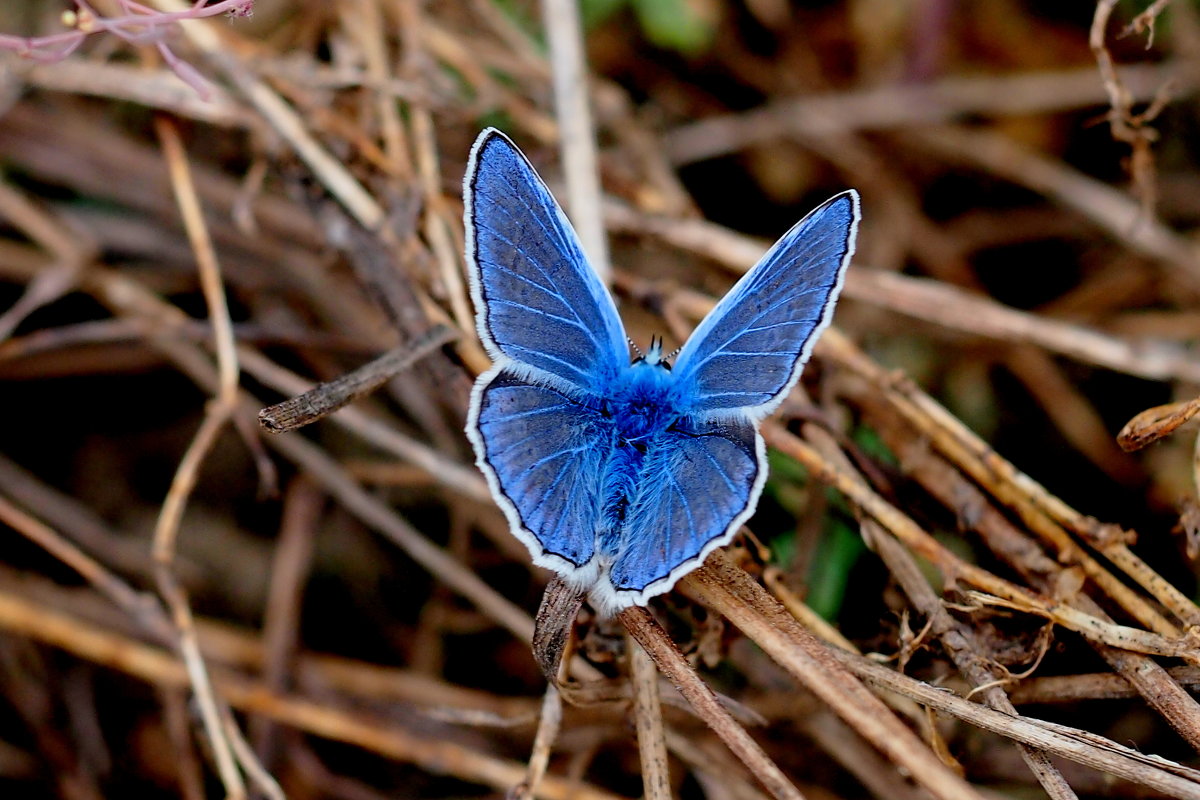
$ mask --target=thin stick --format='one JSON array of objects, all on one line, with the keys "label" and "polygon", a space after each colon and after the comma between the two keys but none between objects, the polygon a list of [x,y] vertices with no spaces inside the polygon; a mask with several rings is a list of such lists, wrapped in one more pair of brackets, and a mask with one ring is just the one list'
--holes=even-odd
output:
[{"label": "thin stick", "polygon": [[1117,442],[1124,451],[1131,452],[1140,449],[1164,437],[1168,436],[1200,412],[1200,398],[1193,399],[1153,407],[1140,412],[1125,424],[1117,437]]},{"label": "thin stick", "polygon": [[698,676],[647,609],[640,607],[630,607],[621,612],[619,618],[629,632],[645,650],[658,668],[676,687],[698,714],[746,766],[765,788],[778,800],[803,800],[803,796],[764,751],[728,713],[713,692]]},{"label": "thin stick", "polygon": [[172,187],[190,243],[196,259],[201,288],[206,302],[218,364],[218,397],[222,403],[232,406],[236,400],[239,372],[235,341],[220,270],[214,246],[206,224],[183,146],[175,127],[162,116],[155,119],[155,129],[163,148],[169,170]]},{"label": "thin stick", "polygon": [[[1123,778],[1155,788],[1174,797],[1200,800],[1200,771],[1156,756],[1147,756],[1085,731],[1065,729],[1037,720],[1000,713],[847,652],[825,647],[803,629],[759,586],[717,550],[702,567],[684,579],[681,587],[726,616],[815,694],[821,697],[838,694],[832,686],[847,687],[841,671],[827,667],[831,660],[876,687],[900,693],[934,709],[962,719],[971,724]],[[912,746],[921,766],[907,766],[910,774],[929,780],[931,775],[943,775],[948,798],[966,789],[974,799],[980,796],[951,773],[903,727],[880,722],[894,717],[879,709],[865,718],[871,727],[888,729],[874,744],[886,753]],[[873,706],[879,702],[855,683],[854,695]]]},{"label": "thin stick", "polygon": [[[260,684],[233,674],[218,673],[215,682],[220,693],[230,704],[251,714],[266,716],[286,725],[323,738],[351,744],[435,773],[449,775],[504,791],[521,781],[525,766],[445,740],[417,735],[397,726],[303,698],[272,693]],[[43,607],[20,596],[0,591],[0,629],[38,641],[159,686],[186,688],[191,684],[186,666],[166,652],[131,639],[98,629],[95,625]],[[548,776],[542,781],[539,796],[547,800],[621,800],[617,796],[587,784]]]},{"label": "thin stick", "polygon": [[509,793],[512,800],[534,796],[546,774],[554,744],[558,737],[561,727],[563,711],[562,699],[555,682],[549,682],[544,694],[536,732],[524,780]]},{"label": "thin stick", "polygon": [[218,395],[208,406],[201,426],[179,464],[156,523],[152,550],[158,587],[171,612],[171,618],[179,632],[179,648],[193,686],[205,730],[212,744],[218,771],[228,796],[237,800],[246,797],[246,788],[237,766],[231,743],[225,733],[215,697],[200,650],[187,597],[173,570],[175,543],[186,502],[194,488],[200,467],[219,434],[236,409],[238,370],[232,330],[214,249],[204,222],[181,142],[173,126],[159,117],[155,125],[168,163],[172,184],[195,256],[213,330],[218,363]]},{"label": "thin stick", "polygon": [[658,686],[658,672],[651,658],[631,634],[626,636],[626,643],[634,694],[634,710],[645,800],[671,800],[670,779],[663,719]]},{"label": "thin stick", "polygon": [[786,613],[784,609],[718,550],[700,568],[684,579],[685,590],[727,618],[753,640],[870,743],[904,769],[933,795],[944,800],[969,798],[981,800],[981,796],[947,767],[871,693],[830,658],[830,651]]},{"label": "thin stick", "polygon": [[542,0],[542,8],[551,59],[556,112],[559,125],[560,144],[567,187],[568,207],[585,252],[592,266],[605,284],[611,283],[611,269],[607,239],[601,212],[601,197],[596,160],[595,136],[590,108],[583,44],[582,25],[576,0]]},{"label": "thin stick", "polygon": [[[988,705],[1002,712],[1015,715],[1016,709],[1000,687],[995,685],[995,676],[984,666],[986,659],[972,629],[955,621],[932,589],[910,553],[874,521],[867,519],[862,521],[863,537],[885,563],[911,602],[929,621],[931,628],[962,675],[975,687],[988,686],[982,693]],[[1052,800],[1078,800],[1077,796],[1045,753],[1019,743],[1018,748],[1025,762]],[[848,459],[828,432],[812,424],[805,424],[803,433],[832,461],[847,470],[852,468]]]},{"label": "thin stick", "polygon": [[[284,497],[280,532],[273,556],[262,627],[263,649],[263,680],[271,690],[281,693],[289,689],[289,678],[295,671],[295,660],[299,647],[300,610],[302,606],[304,587],[311,569],[317,534],[317,525],[326,499],[324,493],[303,473],[291,482]],[[251,730],[259,760],[269,764],[274,761],[276,737],[275,726],[263,720],[255,720]]]},{"label": "thin stick", "polygon": [[[1139,696],[1137,690],[1121,675],[1106,672],[1027,678],[1017,683],[1010,689],[1010,696],[1015,704],[1040,704],[1072,703],[1084,700],[1126,699]],[[1167,669],[1168,676],[1181,685],[1194,691],[1200,684],[1200,668],[1192,666],[1178,666]]]},{"label": "thin stick", "polygon": [[177,687],[159,685],[159,694],[164,710],[165,724],[169,738],[174,749],[172,754],[177,768],[179,785],[183,800],[207,800],[204,788],[204,772],[197,754],[191,733],[191,716],[188,709],[188,692],[185,684]]},{"label": "thin stick", "polygon": [[223,728],[241,765],[258,788],[270,800],[287,800],[283,790],[279,784],[263,765],[254,751],[246,740],[241,729],[227,706],[222,705],[220,709]]},{"label": "thin stick", "polygon": [[259,411],[258,419],[263,428],[273,433],[291,431],[312,423],[368,394],[387,381],[408,369],[418,361],[456,338],[458,334],[446,325],[436,325],[423,335],[411,342],[393,349],[366,364],[331,381],[319,384],[302,394]]},{"label": "thin stick", "polygon": [[194,624],[186,594],[176,580],[172,567],[176,535],[186,501],[194,486],[199,467],[229,417],[228,407],[212,403],[209,412],[179,465],[155,527],[153,553],[156,567],[155,574],[160,593],[166,602],[179,635],[179,649],[196,697],[204,727],[212,744],[217,767],[228,796],[237,800],[246,796],[245,785],[237,768],[231,744],[224,732],[211,683],[196,638]]},{"label": "thin stick", "polygon": [[[711,116],[679,126],[666,135],[663,148],[676,166],[718,157],[787,137],[838,136],[853,132],[941,123],[972,115],[1030,115],[1093,106],[1105,101],[1106,90],[1097,84],[1095,68],[1054,71],[1030,71],[1004,75],[954,76],[919,84],[899,84],[780,100],[746,112]],[[1126,66],[1118,71],[1134,100],[1151,101],[1165,81],[1176,80],[1182,88],[1194,89],[1195,81],[1183,63]]]}]

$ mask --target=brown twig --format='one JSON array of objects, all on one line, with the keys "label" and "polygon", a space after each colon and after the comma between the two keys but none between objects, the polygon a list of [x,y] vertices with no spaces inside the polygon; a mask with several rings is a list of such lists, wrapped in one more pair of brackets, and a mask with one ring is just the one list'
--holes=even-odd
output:
[{"label": "brown twig", "polygon": [[[352,744],[401,761],[413,763],[436,773],[447,774],[504,790],[519,782],[525,771],[521,764],[495,758],[448,741],[429,739],[366,717],[300,698],[273,694],[259,685],[231,675],[218,675],[214,686],[229,703],[249,713],[268,716],[279,722],[321,737]],[[191,686],[191,678],[185,665],[166,653],[43,608],[0,591],[0,626],[13,633],[34,639],[155,684],[181,688]],[[541,784],[539,797],[549,800],[564,800],[571,796],[583,800],[615,800],[614,794],[548,776]]]},{"label": "brown twig", "polygon": [[1150,408],[1138,414],[1123,426],[1117,437],[1118,444],[1126,451],[1130,452],[1140,449],[1170,434],[1187,422],[1200,410],[1200,397],[1194,399]]},{"label": "brown twig", "polygon": [[[856,131],[939,124],[974,115],[999,116],[1045,113],[1091,106],[1104,101],[1108,95],[1096,83],[1093,68],[1019,74],[949,77],[923,84],[896,84],[779,101],[747,112],[706,117],[677,127],[666,136],[665,147],[672,162],[678,165],[714,158],[787,137],[840,136]],[[1186,71],[1179,64],[1126,66],[1117,71],[1134,100],[1153,100],[1163,84],[1170,80],[1183,89]]]},{"label": "brown twig", "polygon": [[522,800],[536,795],[541,783],[545,779],[553,746],[559,735],[561,728],[563,711],[562,698],[555,681],[551,681],[547,686],[543,698],[536,732],[528,761],[524,779],[509,791],[510,797],[516,800]]},{"label": "brown twig", "polygon": [[[263,681],[271,691],[282,694],[290,689],[290,677],[294,672],[294,663],[299,647],[300,611],[305,583],[310,570],[317,533],[315,529],[325,500],[324,496],[314,484],[304,476],[300,476],[289,486],[284,498],[283,516],[271,571],[263,624],[264,656]],[[251,730],[258,758],[267,765],[275,762],[275,730],[270,724],[252,724]]]},{"label": "brown twig", "polygon": [[643,797],[647,800],[669,800],[672,796],[667,756],[667,748],[658,685],[659,676],[653,661],[642,647],[632,636],[627,636],[627,647],[630,678],[633,684],[634,712],[643,784]]},{"label": "brown twig", "polygon": [[246,788],[238,768],[232,746],[221,721],[219,708],[199,649],[188,599],[173,570],[176,540],[187,500],[195,486],[199,470],[221,431],[235,411],[238,373],[232,330],[213,246],[204,223],[181,143],[174,128],[161,118],[156,125],[168,163],[184,223],[196,255],[201,281],[214,329],[214,342],[218,358],[218,395],[211,403],[200,427],[178,466],[156,524],[152,551],[155,563],[155,577],[179,636],[179,650],[187,667],[207,735],[212,745],[219,774],[229,796],[237,800],[246,796]]},{"label": "brown twig", "polygon": [[259,422],[267,430],[273,433],[287,432],[312,423],[368,394],[382,384],[406,370],[416,362],[454,339],[456,335],[451,329],[438,324],[416,340],[389,351],[359,368],[306,391],[286,401],[262,409],[258,415]]},{"label": "brown twig", "polygon": [[[1151,145],[1158,137],[1157,131],[1146,125],[1160,114],[1167,102],[1166,83],[1160,88],[1149,108],[1143,114],[1135,115],[1132,110],[1133,98],[1119,76],[1106,43],[1107,26],[1118,0],[1098,0],[1089,35],[1089,45],[1095,58],[1110,105],[1107,117],[1113,138],[1129,145],[1131,149],[1129,169],[1134,183],[1134,190],[1141,201],[1143,214],[1150,216],[1157,201],[1157,186],[1154,160]],[[1134,19],[1129,28],[1139,30],[1149,27],[1153,38],[1153,21],[1165,6],[1161,4],[1154,4]]]},{"label": "brown twig", "polygon": [[746,766],[759,782],[778,800],[804,800],[802,795],[762,749],[728,713],[712,691],[697,675],[647,609],[634,606],[621,611],[619,618],[630,634],[645,650],[659,670],[666,676],[710,727]]},{"label": "brown twig", "polygon": [[[747,574],[730,564],[718,550],[701,569],[684,579],[684,589],[717,606],[779,663],[821,697],[839,692],[830,678],[845,674],[826,667],[831,659],[874,687],[895,691],[924,704],[1020,742],[1163,791],[1178,793],[1180,797],[1200,798],[1200,772],[1155,756],[1147,756],[1082,731],[1067,731],[1060,726],[996,712],[843,651],[824,648],[794,622]],[[894,717],[875,709],[854,723],[861,734],[860,722],[877,730],[872,742],[896,761],[895,752],[902,749],[913,758],[908,773],[926,780],[941,780],[947,796],[959,796],[965,789],[973,797],[975,792],[957,781],[903,726],[893,730]],[[862,695],[861,685],[849,691],[872,708],[878,701]],[[837,687],[858,686],[837,678]]]},{"label": "brown twig", "polygon": [[603,283],[611,283],[611,269],[607,237],[601,213],[599,172],[596,163],[596,145],[589,99],[587,70],[584,55],[583,30],[578,5],[572,0],[542,0],[541,4],[547,40],[550,46],[551,72],[563,165],[566,179],[568,206],[585,254]]},{"label": "brown twig", "polygon": [[[870,519],[861,521],[863,537],[884,561],[915,608],[928,620],[932,634],[938,638],[962,675],[976,688],[981,688],[985,702],[991,707],[1004,713],[1015,715],[1017,710],[996,682],[996,677],[986,666],[987,658],[973,631],[965,625],[957,623],[932,589],[910,553],[876,523]],[[1018,745],[1024,760],[1048,795],[1055,800],[1077,800],[1077,796],[1045,753],[1023,745]],[[849,462],[829,434],[809,423],[804,429],[805,437],[813,441],[826,457],[840,462],[841,469],[851,470]]]},{"label": "brown twig", "polygon": [[949,799],[979,798],[978,793],[950,770],[887,710],[883,703],[834,662],[823,645],[794,621],[770,596],[718,551],[700,568],[684,579],[684,589],[702,602],[723,614],[864,738],[910,775],[935,797]]}]

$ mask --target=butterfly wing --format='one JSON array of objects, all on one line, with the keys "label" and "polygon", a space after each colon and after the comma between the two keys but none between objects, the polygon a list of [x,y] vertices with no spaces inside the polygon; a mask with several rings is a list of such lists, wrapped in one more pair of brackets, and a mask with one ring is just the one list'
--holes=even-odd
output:
[{"label": "butterfly wing", "polygon": [[757,421],[770,413],[795,383],[817,337],[828,324],[853,251],[859,215],[858,194],[851,190],[831,198],[791,228],[748,273],[744,275],[701,323],[680,352],[674,370],[683,409],[702,418],[720,418],[738,414]]},{"label": "butterfly wing", "polygon": [[651,597],[670,590],[677,580],[700,564],[714,548],[726,545],[753,510],[767,473],[764,446],[751,421],[681,422],[655,440],[640,476],[638,493],[628,512],[620,548],[609,569],[608,581],[601,581],[592,595],[595,606],[612,611],[630,605],[644,605]]},{"label": "butterfly wing", "polygon": [[601,467],[613,447],[612,420],[603,416],[596,407],[561,390],[525,380],[513,370],[501,365],[484,374],[475,386],[466,429],[478,456],[477,461],[515,534],[528,546],[536,564],[555,569],[569,581],[588,587],[595,579],[594,550],[599,511]]},{"label": "butterfly wing", "polygon": [[464,182],[466,251],[479,336],[495,362],[509,359],[576,387],[596,394],[629,361],[625,335],[612,298],[588,264],[574,229],[530,163],[508,138],[493,128],[481,133],[472,150]]}]

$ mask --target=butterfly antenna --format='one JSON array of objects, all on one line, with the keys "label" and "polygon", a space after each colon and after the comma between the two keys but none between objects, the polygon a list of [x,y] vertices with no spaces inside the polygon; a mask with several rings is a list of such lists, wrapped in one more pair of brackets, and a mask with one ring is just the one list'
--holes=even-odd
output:
[{"label": "butterfly antenna", "polygon": [[642,358],[644,355],[641,350],[631,337],[627,337],[627,343],[632,349],[635,353],[638,358]]}]

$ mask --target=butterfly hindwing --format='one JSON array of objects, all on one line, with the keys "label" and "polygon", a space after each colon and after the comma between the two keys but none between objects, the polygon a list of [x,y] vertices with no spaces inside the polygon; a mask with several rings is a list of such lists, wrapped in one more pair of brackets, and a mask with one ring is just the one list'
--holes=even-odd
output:
[{"label": "butterfly hindwing", "polygon": [[567,576],[584,569],[594,558],[595,533],[598,520],[601,465],[612,447],[612,424],[595,409],[557,389],[528,382],[510,370],[496,367],[476,387],[467,429],[479,457],[478,462],[508,518],[513,531],[528,545],[537,563],[556,569]]},{"label": "butterfly hindwing", "polygon": [[859,214],[858,193],[849,190],[830,199],[792,227],[713,309],[685,344],[675,364],[674,372],[686,410],[703,418],[720,418],[739,413],[755,420],[765,417],[794,385],[819,333],[827,326],[853,250]]},{"label": "butterfly hindwing", "polygon": [[480,336],[495,361],[507,358],[536,369],[586,391],[597,392],[628,362],[625,334],[612,299],[584,257],[579,240],[560,207],[524,155],[500,132],[490,128],[476,140],[464,181],[468,262]]},{"label": "butterfly hindwing", "polygon": [[[712,549],[726,544],[753,510],[767,472],[762,441],[750,421],[680,423],[659,437],[648,456],[640,478],[636,499],[629,510],[621,547],[610,568],[611,589],[617,594],[608,603],[618,606],[644,604],[649,597],[667,590],[682,575],[699,564]],[[601,591],[600,602],[604,603],[606,591]]]}]

